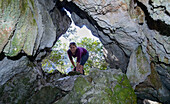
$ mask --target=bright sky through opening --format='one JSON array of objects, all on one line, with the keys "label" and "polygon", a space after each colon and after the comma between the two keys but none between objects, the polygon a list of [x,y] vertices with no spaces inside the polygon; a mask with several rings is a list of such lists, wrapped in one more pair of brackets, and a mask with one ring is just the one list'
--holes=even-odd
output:
[{"label": "bright sky through opening", "polygon": [[[76,31],[78,31],[74,34],[76,35],[70,35],[69,38],[74,38],[74,36],[77,35],[80,37],[78,41],[79,41],[83,38],[85,37],[97,40],[100,40],[98,38],[93,35],[92,34],[90,30],[84,25],[80,28],[81,27],[76,26],[73,20],[72,20],[70,12],[65,9],[64,9],[67,13],[67,14],[71,19],[72,23],[71,24],[72,28],[76,28]],[[70,43],[67,43],[67,39],[65,39],[65,38],[61,36],[59,39],[60,40],[68,44]]]}]

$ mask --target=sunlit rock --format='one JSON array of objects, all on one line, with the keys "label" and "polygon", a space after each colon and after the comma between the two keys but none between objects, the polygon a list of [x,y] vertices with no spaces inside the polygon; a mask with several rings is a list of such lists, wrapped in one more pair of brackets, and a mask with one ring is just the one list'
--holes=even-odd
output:
[{"label": "sunlit rock", "polygon": [[121,72],[121,70],[114,70],[116,69],[108,70],[100,70],[92,69],[89,75],[85,77],[81,76],[77,77],[77,78],[74,83],[74,86],[71,92],[70,93],[61,99],[55,102],[54,104],[65,104],[70,103],[77,104],[81,103],[82,104],[90,103],[95,104],[105,103],[110,104],[115,104],[119,103],[124,104],[136,104],[136,96],[131,86],[130,85],[129,81],[126,76],[126,75]]},{"label": "sunlit rock", "polygon": [[[113,78],[111,74],[115,75],[116,71],[121,69],[124,74],[116,73],[126,79],[120,81],[128,80],[125,75],[126,74],[129,79],[129,81],[134,89],[138,99],[138,102],[143,102],[144,99],[148,99],[162,103],[166,103],[170,102],[170,82],[169,78],[170,50],[170,31],[169,0],[89,0],[25,0],[27,1],[19,0],[1,0],[0,3],[0,69],[0,103],[24,103],[26,98],[28,103],[38,102],[43,99],[41,102],[51,103],[56,102],[65,102],[62,100],[66,99],[71,102],[68,96],[78,96],[78,102],[96,102],[101,101],[111,103],[116,101],[117,102],[121,101],[115,98],[122,99],[122,104],[126,104],[126,98],[130,98],[125,93],[133,91],[128,84],[127,86],[120,84],[118,79]],[[95,83],[90,82],[88,78],[90,76],[74,78],[70,77],[67,79],[59,79],[64,76],[58,74],[58,72],[51,75],[44,75],[42,71],[40,63],[43,58],[50,52],[52,47],[60,36],[65,33],[69,26],[71,21],[70,20],[63,8],[67,9],[71,14],[73,20],[77,26],[86,25],[92,32],[96,36],[101,40],[105,48],[105,55],[106,59],[110,65],[107,67],[115,68],[113,72],[107,71],[100,72],[96,70],[96,76],[93,76]],[[80,93],[76,90],[84,86],[83,84],[87,85]],[[50,98],[43,98],[45,93],[49,93]],[[122,86],[119,90],[115,89],[117,84]],[[111,86],[113,80],[116,82],[115,86]],[[108,98],[98,99],[104,97],[99,95],[103,94]],[[106,89],[102,92],[96,93],[101,89]],[[67,81],[71,81],[70,86],[66,86],[68,85]],[[121,89],[128,86],[129,90]],[[98,79],[97,74],[102,75]],[[106,81],[106,86],[104,83],[99,81]],[[126,96],[122,98],[119,96]],[[110,75],[110,78],[106,77]],[[109,98],[114,99],[113,101]]]}]

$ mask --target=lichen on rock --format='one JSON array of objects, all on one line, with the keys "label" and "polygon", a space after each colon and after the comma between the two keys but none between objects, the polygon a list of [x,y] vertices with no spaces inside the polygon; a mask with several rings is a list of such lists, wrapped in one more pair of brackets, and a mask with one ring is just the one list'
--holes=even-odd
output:
[{"label": "lichen on rock", "polygon": [[[0,79],[0,103],[10,103],[13,101],[16,103],[25,102],[24,100],[28,98],[30,103],[34,102],[31,98],[38,101],[44,97],[43,95],[49,91],[51,99],[47,97],[47,99],[44,98],[42,101],[52,102],[58,100],[58,102],[63,102],[66,98],[68,102],[85,103],[87,102],[92,103],[130,103],[136,102],[134,93],[125,75],[120,72],[115,70],[105,71],[92,70],[90,76],[83,76],[69,77],[68,79],[58,80],[61,76],[57,74],[46,79],[47,76],[39,75],[41,72],[41,67],[39,63],[48,52],[58,39],[68,28],[71,22],[64,9],[68,9],[70,12],[73,20],[77,26],[81,26],[86,25],[92,32],[96,36],[101,40],[106,49],[106,55],[108,62],[112,68],[120,68],[127,76],[132,86],[135,90],[139,100],[143,100],[148,97],[152,100],[157,100],[163,103],[167,103],[169,98],[170,86],[169,80],[170,66],[169,68],[170,60],[170,27],[169,4],[168,0],[89,0],[12,0],[0,0]],[[33,81],[34,86],[29,79],[31,75],[35,80]],[[28,86],[36,91],[30,94],[30,90]],[[29,63],[34,63],[33,65],[27,66]],[[69,97],[74,98],[73,102]],[[71,81],[71,83],[67,83],[67,81]],[[18,86],[22,86],[21,90]],[[76,78],[75,84],[74,86],[74,81]],[[27,74],[24,73],[26,70]]]},{"label": "lichen on rock", "polygon": [[84,104],[88,103],[93,104],[101,104],[105,103],[110,104],[119,104],[117,103],[126,104],[136,104],[136,96],[125,74],[124,74],[119,70],[114,69],[110,70],[102,70],[92,69],[89,75],[87,76],[80,76],[75,80],[73,89],[69,94],[55,102],[54,104],[59,104],[72,103],[76,104],[80,103]]},{"label": "lichen on rock", "polygon": [[135,89],[135,86],[139,84],[139,83],[144,81],[151,72],[150,67],[149,61],[145,55],[142,51],[142,47],[140,45],[134,53],[132,53],[129,64],[127,71],[127,74],[126,72],[128,79],[129,77],[130,82],[134,89]]}]

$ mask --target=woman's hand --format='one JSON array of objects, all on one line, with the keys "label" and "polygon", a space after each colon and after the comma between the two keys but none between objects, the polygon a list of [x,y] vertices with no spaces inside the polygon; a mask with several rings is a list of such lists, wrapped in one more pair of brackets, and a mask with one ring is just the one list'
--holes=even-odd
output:
[{"label": "woman's hand", "polygon": [[75,67],[71,70],[74,71]]}]

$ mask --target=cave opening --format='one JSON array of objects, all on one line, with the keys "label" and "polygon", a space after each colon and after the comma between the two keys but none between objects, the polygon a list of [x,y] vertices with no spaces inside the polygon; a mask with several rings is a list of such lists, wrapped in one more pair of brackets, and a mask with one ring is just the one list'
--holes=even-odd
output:
[{"label": "cave opening", "polygon": [[[5,35],[1,34],[0,41],[4,44],[0,44],[1,51],[0,58],[0,82],[1,86],[0,91],[1,96],[0,101],[2,103],[11,103],[15,102],[26,103],[45,103],[50,104],[58,102],[60,104],[73,103],[71,101],[87,103],[101,103],[100,99],[107,103],[114,103],[114,101],[124,104],[129,101],[131,103],[136,101],[136,95],[138,100],[149,99],[167,103],[169,101],[168,72],[169,59],[168,55],[169,49],[167,34],[169,30],[166,24],[160,21],[153,21],[151,16],[145,18],[146,21],[138,22],[137,18],[135,13],[135,18],[130,18],[130,14],[128,12],[128,5],[129,1],[124,2],[121,0],[116,1],[110,0],[105,1],[101,0],[97,0],[98,2],[90,0],[81,0],[86,3],[84,4],[76,0],[39,0],[20,2],[20,0],[10,2],[2,0],[1,7],[3,13],[1,13],[4,18],[1,19],[3,24],[1,26],[5,30]],[[61,47],[67,50],[69,44],[63,45],[61,43],[62,38],[69,40],[70,35],[66,34],[64,35],[70,24],[67,20],[64,9],[65,7],[71,14],[75,23],[78,27],[90,29],[94,36],[98,37],[102,45],[108,50],[103,50],[107,55],[108,62],[110,65],[107,70],[94,70],[87,76],[68,76],[66,77],[57,72],[58,73],[47,74],[42,72],[40,63],[47,53],[53,52],[57,56],[53,60],[58,60],[64,52],[56,50]],[[148,16],[150,8],[148,8],[143,2],[138,0],[137,4],[141,9],[137,8],[142,11]],[[139,85],[134,92],[130,84]],[[115,65],[114,57],[121,64]],[[83,6],[88,2],[91,6],[91,8]],[[97,3],[101,1],[105,2],[104,5]],[[125,76],[121,71],[126,72],[126,69],[128,70]],[[96,49],[96,45],[92,45],[91,47]],[[159,32],[158,26],[162,27]],[[160,35],[161,32],[167,35]],[[24,10],[24,14],[19,13]],[[15,28],[11,30],[11,25]],[[79,38],[74,38],[75,40],[79,40]],[[9,34],[6,30],[10,30]],[[131,70],[127,69],[127,65]],[[119,68],[122,70],[114,70]],[[62,101],[66,101],[66,103],[62,103]],[[167,11],[164,12],[168,15]],[[54,44],[53,50],[51,49]],[[147,73],[144,69],[148,70]],[[10,21],[15,23],[9,23]],[[61,66],[63,63],[59,63]],[[77,99],[71,99],[73,98],[79,98]]]},{"label": "cave opening", "polygon": [[[88,75],[90,69],[95,68],[102,70],[106,70],[108,66],[103,53],[103,49],[104,49],[103,45],[98,37],[94,36],[90,29],[87,28],[85,24],[81,24],[81,26],[77,26],[71,16],[70,12],[63,7],[62,10],[62,11],[64,10],[67,14],[71,20],[71,24],[67,31],[59,37],[58,38],[57,42],[55,44],[52,48],[52,50],[48,56],[41,62],[43,71],[50,73],[54,72],[56,70],[62,73],[63,74],[67,74],[72,71],[73,67],[74,68],[70,61],[68,56],[67,51],[69,48],[69,43],[71,42],[75,42],[77,45],[77,47],[82,47],[86,49],[89,53],[89,57],[85,65],[84,64],[84,69],[85,75]],[[73,60],[76,66],[76,62],[77,58],[73,58]]]},{"label": "cave opening", "polygon": [[[131,52],[127,52],[130,50],[127,50],[125,51],[118,42],[114,38],[110,37],[108,33],[107,32],[115,34],[113,33],[115,32],[107,28],[103,30],[104,29],[100,26],[99,25],[95,19],[90,16],[87,12],[87,11],[82,10],[76,5],[72,2],[70,2],[63,0],[65,1],[56,1],[56,6],[55,6],[61,13],[62,14],[67,14],[65,10],[69,11],[71,16],[72,21],[74,21],[75,25],[79,27],[81,27],[85,26],[91,31],[92,35],[98,38],[99,42],[101,42],[100,46],[103,47],[103,52],[98,52],[102,57],[100,62],[101,62],[105,63],[100,66],[102,66],[101,69],[103,68],[104,69],[110,68],[119,69],[119,68],[121,69],[123,73],[127,73],[126,72],[129,60],[129,55],[127,55]],[[60,36],[63,36],[64,33],[57,37],[59,40]],[[65,35],[65,37],[68,37],[68,35]],[[93,62],[94,60],[90,62],[92,63]],[[104,55],[104,59],[103,57],[102,55]],[[70,31],[69,28],[68,31]],[[94,45],[93,47],[95,47]],[[59,57],[61,57],[60,55]],[[71,63],[70,61],[69,63]],[[63,64],[62,62],[61,64]],[[67,46],[68,48],[68,45]]]}]

